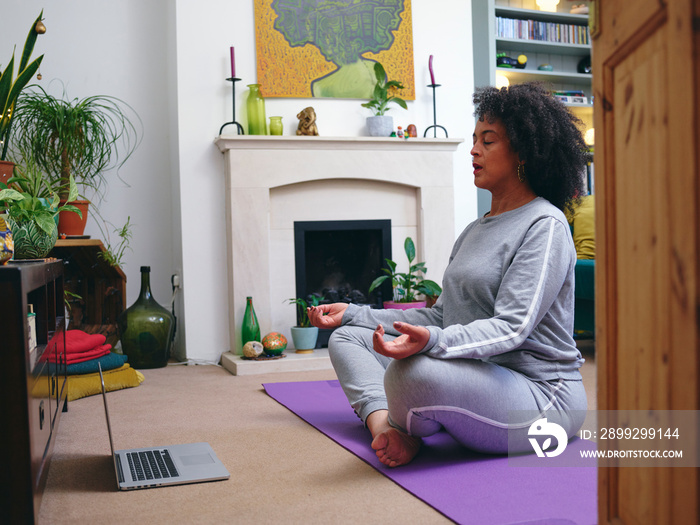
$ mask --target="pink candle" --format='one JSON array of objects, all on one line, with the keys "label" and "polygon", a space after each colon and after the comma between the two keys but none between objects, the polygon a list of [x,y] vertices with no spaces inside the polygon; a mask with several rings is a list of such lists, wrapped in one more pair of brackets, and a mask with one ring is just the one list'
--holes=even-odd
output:
[{"label": "pink candle", "polygon": [[431,84],[434,85],[436,84],[435,81],[433,69],[433,55],[430,55],[429,60],[429,68],[431,80]]},{"label": "pink candle", "polygon": [[234,51],[234,47],[230,47],[230,53],[231,73],[231,77],[235,79],[236,74],[235,73],[235,62]]}]

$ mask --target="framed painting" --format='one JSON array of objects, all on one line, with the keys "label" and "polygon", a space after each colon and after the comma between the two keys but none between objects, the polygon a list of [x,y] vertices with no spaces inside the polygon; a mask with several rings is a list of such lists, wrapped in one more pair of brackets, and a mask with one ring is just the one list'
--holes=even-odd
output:
[{"label": "framed painting", "polygon": [[404,99],[415,100],[411,0],[254,0],[257,64],[257,80],[265,97],[282,97],[297,98],[320,97],[356,99],[370,99],[375,82],[374,63],[378,61],[383,65],[390,80],[399,80],[405,86],[400,95]]}]

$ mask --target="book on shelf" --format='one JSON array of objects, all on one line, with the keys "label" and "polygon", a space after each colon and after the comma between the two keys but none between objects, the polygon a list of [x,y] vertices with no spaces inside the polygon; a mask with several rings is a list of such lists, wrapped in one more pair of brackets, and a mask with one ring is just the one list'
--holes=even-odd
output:
[{"label": "book on shelf", "polygon": [[566,104],[587,104],[588,100],[586,96],[578,96],[560,95],[554,94],[553,96],[557,99]]},{"label": "book on shelf", "polygon": [[572,91],[552,91],[551,94],[556,98],[566,104],[588,104],[588,99],[584,92],[579,90],[574,90]]},{"label": "book on shelf", "polygon": [[497,38],[502,38],[528,40],[567,44],[590,45],[590,35],[588,25],[566,24],[533,20],[515,19],[503,17],[496,17],[497,26],[496,31]]}]

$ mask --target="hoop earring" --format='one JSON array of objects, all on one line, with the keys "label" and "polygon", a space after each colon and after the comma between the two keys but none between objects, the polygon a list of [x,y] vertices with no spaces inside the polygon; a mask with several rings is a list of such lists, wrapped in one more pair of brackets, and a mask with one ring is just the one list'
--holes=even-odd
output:
[{"label": "hoop earring", "polygon": [[524,183],[526,180],[524,172],[524,168],[523,164],[519,163],[517,167],[517,172],[518,178],[521,183]]}]

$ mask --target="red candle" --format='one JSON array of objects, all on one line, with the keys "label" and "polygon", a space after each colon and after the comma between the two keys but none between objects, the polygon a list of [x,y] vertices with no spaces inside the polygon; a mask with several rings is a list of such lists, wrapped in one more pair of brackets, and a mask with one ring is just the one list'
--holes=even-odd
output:
[{"label": "red candle", "polygon": [[234,51],[234,47],[230,47],[230,52],[231,72],[231,77],[235,79],[235,62]]},{"label": "red candle", "polygon": [[430,55],[429,60],[429,68],[431,80],[431,84],[434,85],[436,84],[435,81],[433,69],[433,64],[432,66],[433,60],[433,55]]}]

